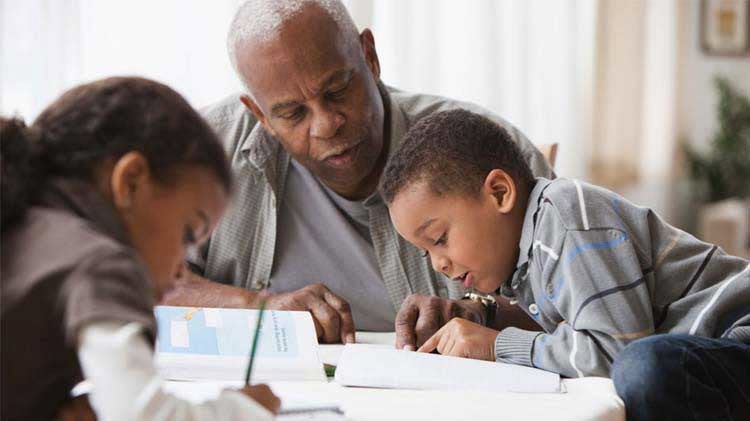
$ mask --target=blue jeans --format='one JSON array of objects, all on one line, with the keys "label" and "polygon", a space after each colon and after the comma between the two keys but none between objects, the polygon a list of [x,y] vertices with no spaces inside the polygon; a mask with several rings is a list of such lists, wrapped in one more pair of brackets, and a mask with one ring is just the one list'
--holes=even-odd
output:
[{"label": "blue jeans", "polygon": [[728,339],[716,339],[685,335],[662,334],[641,339],[627,346],[616,359],[612,369],[611,376],[618,394],[625,403],[628,421],[666,420],[750,420],[750,344]]}]

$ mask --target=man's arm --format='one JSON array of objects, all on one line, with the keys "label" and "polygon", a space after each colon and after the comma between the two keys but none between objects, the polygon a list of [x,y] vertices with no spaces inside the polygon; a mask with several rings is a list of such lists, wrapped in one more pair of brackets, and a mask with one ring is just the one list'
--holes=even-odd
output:
[{"label": "man's arm", "polygon": [[250,308],[258,308],[261,297],[265,297],[268,309],[300,311],[309,311],[313,318],[319,341],[327,343],[353,343],[355,339],[355,327],[349,304],[320,283],[312,284],[298,290],[280,294],[269,295],[211,281],[183,268],[177,279],[175,286],[161,301],[165,305],[199,307]]},{"label": "man's arm", "polygon": [[176,306],[211,307],[236,308],[257,308],[259,304],[259,293],[211,281],[185,269],[178,278],[173,289],[163,297],[162,304]]}]

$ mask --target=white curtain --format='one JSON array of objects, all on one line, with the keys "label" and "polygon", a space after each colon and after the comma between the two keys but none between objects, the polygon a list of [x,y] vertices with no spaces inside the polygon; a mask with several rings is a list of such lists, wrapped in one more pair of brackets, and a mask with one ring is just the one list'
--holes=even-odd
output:
[{"label": "white curtain", "polygon": [[546,0],[483,0],[463,1],[439,0],[349,0],[348,5],[357,24],[372,27],[380,58],[384,81],[397,87],[419,92],[434,93],[477,103],[499,114],[520,128],[535,143],[560,143],[557,166],[558,173],[574,177],[586,177],[588,153],[592,130],[591,112],[594,82],[594,61],[597,2],[593,0],[552,1]]},{"label": "white curtain", "polygon": [[114,75],[140,75],[167,83],[185,96],[195,106],[205,105],[241,88],[228,60],[225,47],[225,38],[231,18],[240,0],[209,1],[199,0],[132,0],[126,1],[104,0],[0,0],[0,114],[17,114],[30,121],[52,100],[65,90],[79,83]]},{"label": "white curtain", "polygon": [[[649,1],[645,0],[470,0],[344,0],[360,28],[373,28],[384,82],[405,90],[438,94],[474,102],[496,112],[520,128],[534,143],[560,143],[557,174],[593,180],[617,188],[639,181],[642,175],[668,177],[674,152],[675,65],[675,10],[680,0]],[[201,0],[66,0],[0,0],[0,114],[17,114],[31,121],[58,94],[78,83],[112,75],[135,74],[157,79],[177,89],[195,106],[202,106],[242,88],[227,59],[224,39],[238,0],[209,1]],[[695,0],[682,7],[698,7]],[[644,154],[645,147],[656,153]]]}]

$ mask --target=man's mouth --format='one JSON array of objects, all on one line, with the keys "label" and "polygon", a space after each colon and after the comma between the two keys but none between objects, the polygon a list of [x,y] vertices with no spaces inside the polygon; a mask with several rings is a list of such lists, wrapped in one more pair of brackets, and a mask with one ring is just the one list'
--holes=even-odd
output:
[{"label": "man's mouth", "polygon": [[360,147],[361,141],[351,146],[335,151],[322,160],[329,165],[336,167],[344,167],[349,165],[353,162]]},{"label": "man's mouth", "polygon": [[463,287],[468,288],[469,288],[473,285],[474,281],[474,279],[473,275],[469,272],[466,272],[461,275],[454,278],[452,278],[456,281],[461,283]]}]

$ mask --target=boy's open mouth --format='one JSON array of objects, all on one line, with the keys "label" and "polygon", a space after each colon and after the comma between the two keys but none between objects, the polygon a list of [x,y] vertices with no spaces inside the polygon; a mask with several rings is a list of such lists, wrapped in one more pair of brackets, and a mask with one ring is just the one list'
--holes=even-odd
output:
[{"label": "boy's open mouth", "polygon": [[456,281],[461,282],[462,286],[466,288],[470,288],[473,283],[473,276],[471,276],[469,272],[466,272],[461,275],[454,278],[452,278]]}]

